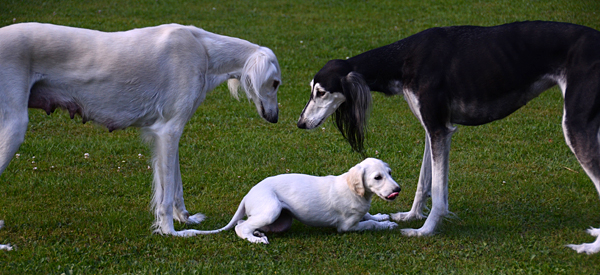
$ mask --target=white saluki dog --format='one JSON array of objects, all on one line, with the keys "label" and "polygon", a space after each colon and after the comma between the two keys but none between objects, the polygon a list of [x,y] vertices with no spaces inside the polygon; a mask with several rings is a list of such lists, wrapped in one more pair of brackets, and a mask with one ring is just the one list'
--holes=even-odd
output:
[{"label": "white saluki dog", "polygon": [[[410,236],[432,235],[444,216],[450,213],[448,207],[448,161],[451,137],[455,130],[454,124],[478,125],[504,118],[544,91],[557,84],[562,89],[564,100],[563,130],[567,143],[600,194],[600,32],[587,27],[565,23],[539,22],[521,22],[491,27],[461,26],[429,29],[396,42],[361,54],[346,60],[331,60],[313,77],[311,96],[298,121],[298,128],[311,129],[317,127],[330,115],[334,113],[336,125],[354,148],[360,152],[362,148],[368,110],[371,102],[370,91],[380,91],[387,95],[403,94],[413,112],[425,129],[426,135],[424,156],[414,202],[411,211],[392,215],[392,220],[405,221],[426,218],[423,212],[427,198],[431,194],[432,208],[423,226],[419,229],[403,229],[403,234]],[[598,237],[594,243],[569,246],[579,252],[594,253],[600,251],[600,229],[589,229],[588,233]]]},{"label": "white saluki dog", "polygon": [[[367,158],[340,176],[328,176],[320,177],[302,174],[283,174],[267,178],[254,186],[242,200],[236,212],[230,222],[223,228],[211,231],[199,231],[198,234],[214,234],[234,227],[238,236],[253,243],[263,243],[268,244],[268,239],[262,232],[282,232],[287,230],[291,227],[293,218],[311,226],[326,227],[335,227],[339,232],[392,229],[398,226],[395,222],[388,221],[390,215],[384,214],[369,215],[371,198],[373,194],[389,201],[393,200],[398,196],[400,188],[391,175],[391,170],[388,165],[379,159]],[[249,217],[244,221],[244,216]]]},{"label": "white saluki dog", "polygon": [[77,113],[84,121],[92,121],[105,126],[111,131],[132,126],[141,127],[145,137],[153,143],[153,167],[154,177],[152,206],[156,220],[154,226],[157,233],[181,236],[195,235],[191,230],[175,231],[173,220],[186,223],[198,223],[203,219],[201,214],[190,216],[184,205],[178,150],[178,144],[185,125],[205,98],[206,94],[227,79],[230,91],[236,99],[240,86],[254,103],[260,116],[274,124],[278,119],[277,89],[281,81],[280,68],[275,55],[270,49],[236,38],[219,35],[191,26],[172,24],[109,33],[78,28],[36,23],[22,23],[0,28],[0,173],[4,170],[24,139],[28,121],[28,108],[40,108],[50,114],[57,108],[67,109],[72,117]]}]

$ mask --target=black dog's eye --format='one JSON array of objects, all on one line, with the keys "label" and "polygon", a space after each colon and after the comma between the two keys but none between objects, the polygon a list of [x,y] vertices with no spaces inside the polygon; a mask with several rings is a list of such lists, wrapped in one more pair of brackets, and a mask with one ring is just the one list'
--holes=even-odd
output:
[{"label": "black dog's eye", "polygon": [[322,91],[317,91],[316,95],[317,97],[321,97],[325,95],[326,92]]},{"label": "black dog's eye", "polygon": [[382,176],[381,175],[377,175],[375,178],[375,180],[381,180],[382,178]]},{"label": "black dog's eye", "polygon": [[277,88],[280,84],[280,82],[278,81],[274,81],[273,84],[273,88],[276,89],[277,89]]}]

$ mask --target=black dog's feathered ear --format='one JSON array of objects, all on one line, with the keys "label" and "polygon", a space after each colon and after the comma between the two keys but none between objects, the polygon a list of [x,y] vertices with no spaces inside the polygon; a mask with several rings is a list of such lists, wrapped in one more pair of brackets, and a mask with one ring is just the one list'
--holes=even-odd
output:
[{"label": "black dog's feathered ear", "polygon": [[370,89],[361,74],[355,72],[351,72],[341,79],[343,95],[347,98],[336,111],[334,115],[335,124],[343,136],[350,144],[355,151],[363,153],[364,145],[364,140],[366,131],[367,121],[371,104],[371,96]]}]

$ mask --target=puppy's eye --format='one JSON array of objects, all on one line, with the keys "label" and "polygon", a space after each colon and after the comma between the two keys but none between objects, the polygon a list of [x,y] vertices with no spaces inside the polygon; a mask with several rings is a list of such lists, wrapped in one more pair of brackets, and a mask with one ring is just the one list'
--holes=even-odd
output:
[{"label": "puppy's eye", "polygon": [[382,178],[382,176],[380,175],[378,175],[373,179],[377,180],[381,180]]},{"label": "puppy's eye", "polygon": [[316,95],[317,97],[321,97],[325,95],[327,93],[323,91],[317,91]]}]

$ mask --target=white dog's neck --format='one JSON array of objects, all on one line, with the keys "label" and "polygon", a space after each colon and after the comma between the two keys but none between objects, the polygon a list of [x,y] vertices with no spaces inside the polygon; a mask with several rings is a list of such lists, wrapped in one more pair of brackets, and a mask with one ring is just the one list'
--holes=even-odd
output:
[{"label": "white dog's neck", "polygon": [[245,65],[250,56],[260,49],[260,46],[241,39],[206,32],[200,36],[200,42],[203,44],[208,56],[208,61],[206,75],[206,90],[211,91],[217,86],[229,79],[235,78],[239,80],[242,74]]},{"label": "white dog's neck", "polygon": [[241,39],[225,36],[210,33],[204,36],[203,37],[202,41],[209,57],[208,69],[208,73],[216,75],[226,75],[231,76],[236,74],[240,74],[248,58],[260,48],[260,46]]}]

